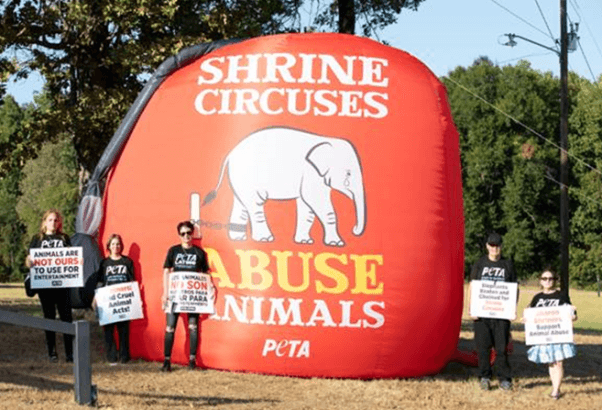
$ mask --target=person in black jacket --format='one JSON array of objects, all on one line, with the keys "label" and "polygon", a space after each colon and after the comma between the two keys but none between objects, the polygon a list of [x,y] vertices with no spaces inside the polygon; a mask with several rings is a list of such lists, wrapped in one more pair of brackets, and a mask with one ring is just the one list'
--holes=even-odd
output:
[{"label": "person in black jacket", "polygon": [[[495,364],[500,382],[500,387],[504,390],[511,390],[513,386],[507,350],[507,346],[510,340],[510,320],[503,319],[472,317],[474,321],[474,335],[476,347],[480,380],[480,387],[484,390],[489,390],[492,371],[489,357],[491,347],[495,348],[496,354]],[[502,237],[497,233],[493,233],[488,236],[486,245],[488,253],[480,258],[472,267],[470,279],[482,281],[496,281],[516,283],[517,278],[512,261],[501,258]]]},{"label": "person in black jacket", "polygon": [[[62,232],[63,219],[59,211],[55,209],[50,209],[44,213],[41,223],[40,232],[34,236],[30,244],[29,249],[63,248],[71,246],[70,241],[68,236]],[[51,289],[37,289],[43,312],[44,317],[48,319],[55,319],[57,309],[59,314],[60,319],[65,322],[72,322],[72,313],[70,301],[70,292],[69,288],[55,288]],[[46,331],[46,341],[50,362],[58,362],[58,357],[56,349],[56,336],[54,331]],[[64,334],[64,339],[66,358],[66,362],[73,362],[73,336],[68,334]],[[28,268],[32,268],[32,261],[28,253],[25,264]]]},{"label": "person in black jacket", "polygon": [[[102,261],[99,270],[98,282],[103,286],[107,286],[121,283],[125,283],[134,281],[134,267],[133,262],[129,257],[122,254],[123,248],[123,242],[121,236],[117,234],[112,234],[108,239],[106,247],[109,252],[109,256]],[[126,363],[130,360],[129,351],[129,320],[108,324],[103,327],[105,339],[105,345],[107,353],[107,359],[111,365],[117,364],[118,358],[121,363]],[[116,343],[114,336],[114,331],[115,327],[117,328],[119,343],[119,355],[117,354]]]}]

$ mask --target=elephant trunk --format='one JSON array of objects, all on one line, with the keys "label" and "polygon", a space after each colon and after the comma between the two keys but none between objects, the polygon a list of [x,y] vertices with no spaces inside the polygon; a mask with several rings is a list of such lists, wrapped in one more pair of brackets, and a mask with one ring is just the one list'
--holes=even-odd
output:
[{"label": "elephant trunk", "polygon": [[353,234],[357,236],[361,235],[364,231],[366,222],[366,215],[365,196],[363,184],[360,184],[360,188],[354,191],[354,201],[356,213],[356,224],[353,229]]}]

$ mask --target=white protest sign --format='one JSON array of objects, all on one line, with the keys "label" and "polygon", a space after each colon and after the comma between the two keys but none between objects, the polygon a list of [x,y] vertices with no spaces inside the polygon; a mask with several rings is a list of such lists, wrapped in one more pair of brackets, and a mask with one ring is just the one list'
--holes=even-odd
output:
[{"label": "white protest sign", "polygon": [[573,307],[569,305],[562,306],[552,307],[526,308],[524,312],[525,326],[525,339],[526,345],[561,343],[573,343],[573,325],[572,321],[573,311]]},{"label": "white protest sign", "polygon": [[75,288],[84,286],[83,273],[83,251],[82,247],[69,247],[67,248],[34,248],[30,249],[31,268],[30,267],[31,289],[57,288]]},{"label": "white protest sign", "polygon": [[473,280],[471,283],[471,294],[470,315],[481,318],[492,318],[513,320],[516,316],[517,291],[518,287],[517,283],[497,281],[483,281]]},{"label": "white protest sign", "polygon": [[107,324],[124,321],[139,319],[143,318],[142,305],[138,282],[126,282],[102,287],[95,290],[96,309],[99,321],[99,325],[103,326]]},{"label": "white protest sign", "polygon": [[214,314],[214,306],[215,292],[210,275],[196,272],[181,271],[179,272],[174,272],[170,274],[169,301],[166,307],[166,312],[182,312],[189,313],[210,314]]}]

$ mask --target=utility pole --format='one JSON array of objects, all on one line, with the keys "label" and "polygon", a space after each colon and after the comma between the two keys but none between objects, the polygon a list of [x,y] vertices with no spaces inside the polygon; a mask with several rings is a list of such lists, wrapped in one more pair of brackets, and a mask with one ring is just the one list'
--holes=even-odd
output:
[{"label": "utility pole", "polygon": [[560,64],[560,166],[560,252],[561,265],[560,269],[561,291],[568,296],[569,290],[569,258],[570,224],[568,193],[568,180],[569,172],[568,149],[568,52],[576,51],[578,36],[577,37],[578,23],[571,25],[571,32],[567,34],[567,23],[566,0],[560,0],[560,52],[555,49],[516,34],[506,34],[509,41],[503,44],[513,47],[517,44],[514,38],[519,38],[554,52],[559,56]]},{"label": "utility pole", "polygon": [[561,185],[560,190],[560,225],[561,241],[560,245],[561,267],[561,289],[568,297],[569,291],[569,256],[570,224],[568,194],[568,176],[569,172],[568,151],[568,49],[567,26],[566,0],[560,0],[560,28],[561,32],[560,41],[560,79],[561,83],[560,92],[560,108],[561,112],[560,119],[560,181]]}]

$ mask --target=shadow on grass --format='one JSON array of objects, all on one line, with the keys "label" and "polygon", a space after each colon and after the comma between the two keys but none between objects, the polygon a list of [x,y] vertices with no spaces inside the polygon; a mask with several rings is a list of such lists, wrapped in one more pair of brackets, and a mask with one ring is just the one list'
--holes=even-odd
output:
[{"label": "shadow on grass", "polygon": [[[602,336],[602,330],[588,329],[580,328],[578,325],[578,320],[575,324],[573,331],[574,335],[593,336]],[[472,320],[462,320],[461,331],[469,331],[469,332],[473,331],[473,325]],[[517,331],[524,332],[524,324],[517,322],[513,322],[511,325],[511,331]]]},{"label": "shadow on grass", "polygon": [[178,402],[176,405],[204,405],[202,404],[212,406],[228,404],[240,404],[265,403],[275,404],[280,402],[279,400],[269,399],[254,399],[250,398],[246,399],[212,396],[197,396],[175,395],[166,394],[144,393],[136,393],[112,390],[99,389],[99,396],[101,399],[103,393],[106,394],[133,397],[143,400],[145,405],[158,404],[158,400],[168,400]]},{"label": "shadow on grass", "polygon": [[[55,380],[51,377],[72,375],[72,366],[62,365],[43,365],[5,364],[0,367],[0,383],[27,387],[47,391],[74,391],[74,384]],[[174,406],[183,405],[207,405],[212,406],[228,404],[241,404],[264,403],[271,404],[278,403],[279,400],[270,399],[240,398],[213,396],[202,396],[145,392],[141,391],[137,392],[112,389],[98,388],[99,402],[103,402],[103,397],[114,396],[132,397],[142,400],[146,406],[167,400],[174,402]],[[10,391],[6,387],[1,390]]]},{"label": "shadow on grass", "polygon": [[[565,377],[562,383],[571,384],[577,384],[598,383],[602,382],[602,346],[597,344],[578,344],[576,357],[564,361]],[[538,365],[527,360],[527,351],[529,347],[523,342],[513,339],[513,350],[509,358],[514,378],[520,380],[529,380],[522,383],[522,387],[529,388],[550,384],[547,365]],[[472,378],[476,379],[478,375],[478,368],[458,363],[451,362],[438,374],[433,376],[434,378],[451,381],[466,381]],[[474,339],[460,338],[458,342],[458,349],[467,352],[473,352],[475,348]],[[580,336],[600,336],[602,332],[593,330],[575,328],[574,334]],[[473,322],[464,320],[461,326],[461,332],[473,332]],[[512,332],[524,332],[524,325],[520,323],[512,323]],[[599,389],[593,389],[592,392],[599,392]]]}]

